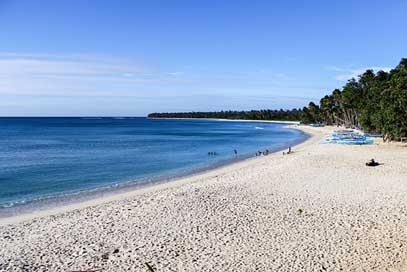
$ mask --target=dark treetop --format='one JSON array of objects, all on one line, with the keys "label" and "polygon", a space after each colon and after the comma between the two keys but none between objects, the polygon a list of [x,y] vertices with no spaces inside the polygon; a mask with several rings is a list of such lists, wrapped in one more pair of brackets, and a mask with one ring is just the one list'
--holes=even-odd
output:
[{"label": "dark treetop", "polygon": [[231,119],[254,120],[269,120],[292,121],[297,121],[301,120],[302,113],[301,109],[284,110],[263,110],[241,111],[231,111],[209,112],[190,112],[168,113],[152,113],[147,116],[150,118],[203,118],[226,119]]}]

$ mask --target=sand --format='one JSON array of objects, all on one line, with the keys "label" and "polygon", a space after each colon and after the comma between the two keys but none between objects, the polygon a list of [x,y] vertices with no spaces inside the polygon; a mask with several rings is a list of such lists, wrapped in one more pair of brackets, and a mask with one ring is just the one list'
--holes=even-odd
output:
[{"label": "sand", "polygon": [[[407,271],[407,147],[395,144],[381,144],[366,146],[323,145],[317,143],[330,128],[301,128],[314,136],[304,143],[293,148],[294,154],[284,155],[280,152],[268,156],[251,159],[194,176],[145,189],[35,214],[2,220],[0,228],[0,271],[148,271],[145,262],[153,267],[154,271]],[[384,164],[377,167],[366,167],[365,162],[373,157]]]},{"label": "sand", "polygon": [[268,123],[272,123],[292,125],[298,125],[301,123],[298,121],[293,121],[273,120],[256,120],[246,119],[248,120],[242,119],[232,119],[212,118],[163,118],[165,117],[160,118],[152,117],[147,118],[150,119],[156,119],[175,120],[202,120],[213,121],[232,122],[247,122]]}]

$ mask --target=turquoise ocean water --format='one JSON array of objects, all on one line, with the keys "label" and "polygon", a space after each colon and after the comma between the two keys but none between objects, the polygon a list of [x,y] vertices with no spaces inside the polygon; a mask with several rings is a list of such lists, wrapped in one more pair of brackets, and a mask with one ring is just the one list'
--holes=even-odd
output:
[{"label": "turquoise ocean water", "polygon": [[[7,216],[24,211],[29,211],[85,199],[98,195],[164,181],[175,177],[189,174],[252,156],[259,150],[280,150],[304,140],[307,136],[300,131],[283,128],[283,124],[247,122],[233,122],[210,120],[175,120],[136,118],[0,118],[0,216]],[[208,155],[208,152],[216,152],[216,155]]]}]

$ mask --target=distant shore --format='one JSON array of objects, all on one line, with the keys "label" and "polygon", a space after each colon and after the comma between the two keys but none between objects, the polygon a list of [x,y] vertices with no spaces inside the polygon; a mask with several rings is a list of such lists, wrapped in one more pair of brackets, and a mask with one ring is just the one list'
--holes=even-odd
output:
[{"label": "distant shore", "polygon": [[223,121],[242,122],[251,122],[270,123],[274,123],[291,124],[298,125],[301,123],[298,121],[288,121],[268,120],[257,120],[237,119],[230,119],[210,118],[166,118],[146,117],[149,119],[164,119],[169,120],[167,119],[182,120],[202,120],[219,121]]},{"label": "distant shore", "polygon": [[[334,127],[314,128],[303,126],[291,126],[313,135],[307,141],[294,147],[292,155],[284,155],[280,152],[267,156],[257,157],[176,181],[64,208],[6,222],[0,228],[0,270],[11,270],[23,266],[29,269],[37,267],[54,271],[76,271],[93,270],[110,271],[133,270],[146,271],[146,262],[158,271],[340,271],[405,271],[407,256],[407,169],[405,163],[407,156],[407,149],[398,145],[380,143],[365,146],[321,145],[317,143]],[[366,167],[365,162],[372,158],[384,164],[377,167]]]}]

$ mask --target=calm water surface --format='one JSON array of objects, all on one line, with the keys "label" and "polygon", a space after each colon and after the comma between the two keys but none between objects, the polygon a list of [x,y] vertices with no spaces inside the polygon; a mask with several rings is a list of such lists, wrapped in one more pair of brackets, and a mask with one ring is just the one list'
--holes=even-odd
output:
[{"label": "calm water surface", "polygon": [[[0,118],[0,216],[6,216],[24,209],[34,209],[45,205],[49,206],[83,197],[93,192],[107,192],[114,188],[147,184],[172,177],[183,175],[246,157],[253,156],[256,151],[265,149],[280,150],[307,138],[302,132],[283,128],[283,124],[197,120],[174,120],[135,118]],[[208,152],[216,152],[216,156],[208,156]],[[238,157],[233,154],[236,148]]]}]

